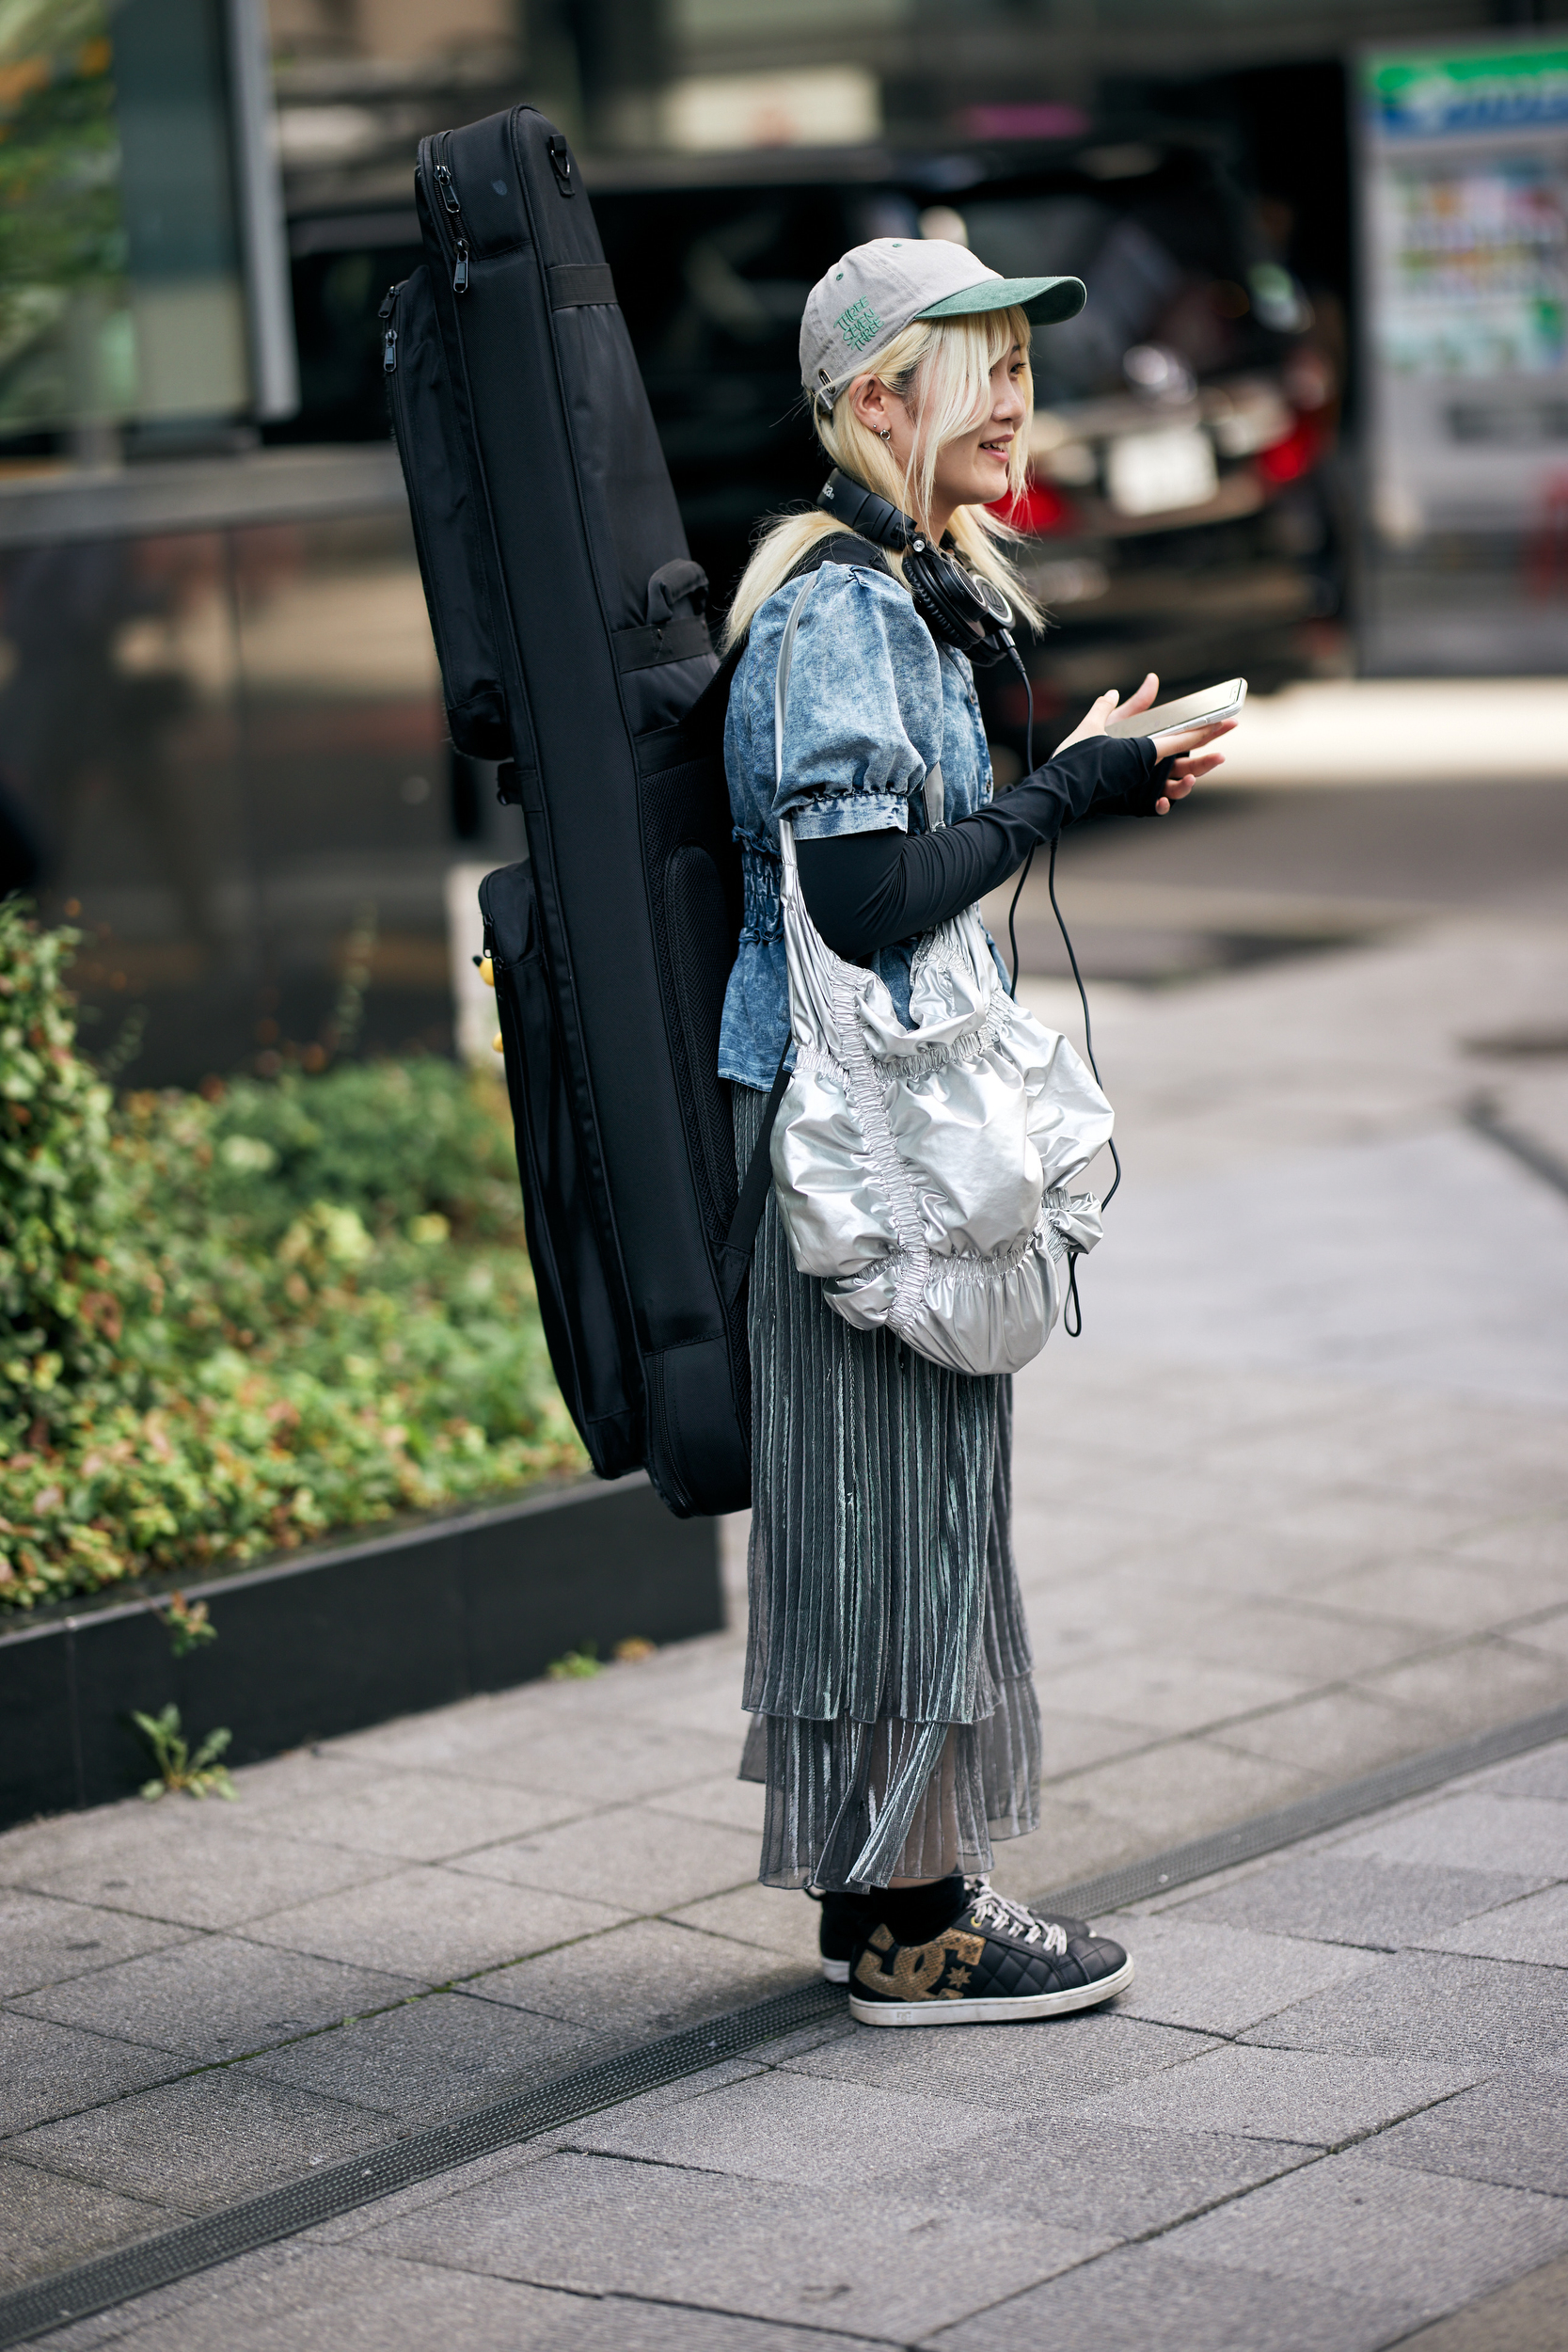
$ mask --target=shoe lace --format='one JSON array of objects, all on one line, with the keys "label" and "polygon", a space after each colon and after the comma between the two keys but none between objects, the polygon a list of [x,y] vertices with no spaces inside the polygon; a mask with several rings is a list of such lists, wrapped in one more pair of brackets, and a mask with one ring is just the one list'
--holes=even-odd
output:
[{"label": "shoe lace", "polygon": [[1037,1944],[1053,1956],[1065,1956],[1068,1948],[1066,1932],[1058,1924],[1038,1919],[1022,1905],[996,1892],[984,1878],[966,1882],[966,1889],[975,1890],[970,1913],[979,1925],[1000,1927],[1031,1944]]}]

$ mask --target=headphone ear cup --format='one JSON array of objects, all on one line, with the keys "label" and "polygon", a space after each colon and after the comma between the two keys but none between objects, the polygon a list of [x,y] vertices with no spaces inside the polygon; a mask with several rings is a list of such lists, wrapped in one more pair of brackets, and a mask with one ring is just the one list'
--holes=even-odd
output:
[{"label": "headphone ear cup", "polygon": [[[904,579],[919,616],[936,639],[961,651],[973,641],[973,631],[960,628],[933,574],[936,569],[928,551],[905,553]],[[943,562],[939,552],[936,563]]]},{"label": "headphone ear cup", "polygon": [[942,550],[928,544],[905,555],[905,576],[918,612],[938,639],[967,654],[973,654],[985,636],[997,628],[999,616],[990,611],[963,567]]},{"label": "headphone ear cup", "polygon": [[905,552],[904,576],[916,610],[933,636],[965,654],[974,663],[985,668],[1007,657],[1012,640],[1007,632],[1014,616],[998,593],[974,578],[949,555],[927,543],[924,547]]}]

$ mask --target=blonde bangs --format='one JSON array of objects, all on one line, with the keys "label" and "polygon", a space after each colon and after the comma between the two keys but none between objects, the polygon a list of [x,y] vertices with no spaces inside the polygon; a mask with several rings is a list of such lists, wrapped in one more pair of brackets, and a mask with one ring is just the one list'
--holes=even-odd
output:
[{"label": "blonde bangs", "polygon": [[[816,435],[833,464],[927,528],[939,453],[944,444],[981,426],[990,411],[991,370],[1017,345],[1024,354],[1023,395],[1033,410],[1033,382],[1027,360],[1032,327],[1021,308],[913,323],[879,354],[873,374],[909,406],[915,422],[915,437],[907,470],[893,458],[886,444],[856,418],[846,389],[828,417],[812,408]],[[723,641],[726,651],[744,636],[760,606],[782,585],[800,558],[820,536],[845,527],[828,514],[816,510],[783,517],[766,530],[747,567],[726,619]],[[1022,617],[1038,628],[1044,616],[1003,549],[1021,536],[1010,525],[980,506],[957,508],[949,527],[955,543],[974,569],[995,585]],[[1014,438],[1009,456],[1009,492],[1015,501],[1027,484],[1028,435],[1022,431]],[[883,550],[896,576],[903,577],[901,560],[890,550]]]}]

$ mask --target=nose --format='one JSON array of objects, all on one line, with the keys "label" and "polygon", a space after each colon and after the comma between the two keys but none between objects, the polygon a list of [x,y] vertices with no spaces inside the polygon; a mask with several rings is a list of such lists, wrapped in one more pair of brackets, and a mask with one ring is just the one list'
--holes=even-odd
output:
[{"label": "nose", "polygon": [[1003,371],[998,394],[993,404],[992,416],[994,421],[1019,423],[1026,413],[1026,405],[1022,389],[1007,369]]}]

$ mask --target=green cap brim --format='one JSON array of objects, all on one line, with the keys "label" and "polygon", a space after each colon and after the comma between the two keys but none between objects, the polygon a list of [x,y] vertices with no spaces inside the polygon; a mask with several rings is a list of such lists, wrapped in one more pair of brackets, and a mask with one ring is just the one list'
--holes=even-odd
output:
[{"label": "green cap brim", "polygon": [[1042,278],[988,278],[931,304],[917,314],[923,319],[939,319],[1015,307],[1023,309],[1033,323],[1039,325],[1060,323],[1075,315],[1085,305],[1087,291],[1083,281],[1070,276]]}]

